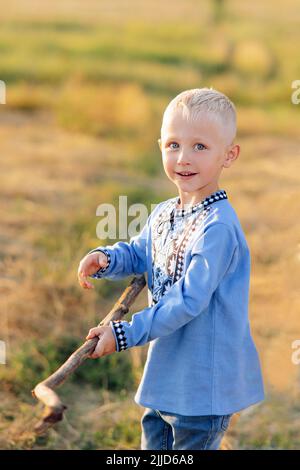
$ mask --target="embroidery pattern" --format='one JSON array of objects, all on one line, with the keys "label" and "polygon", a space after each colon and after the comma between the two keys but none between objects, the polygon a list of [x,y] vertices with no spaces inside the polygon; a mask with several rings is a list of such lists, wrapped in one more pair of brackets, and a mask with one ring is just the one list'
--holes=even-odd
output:
[{"label": "embroidery pattern", "polygon": [[175,204],[179,202],[179,197],[171,199],[166,205],[161,213],[155,219],[152,226],[152,305],[156,304],[159,300],[171,287],[176,282],[180,279],[183,273],[184,267],[186,249],[195,232],[204,221],[211,209],[211,204],[216,201],[227,198],[226,192],[222,190],[214,193],[199,203],[186,210],[176,208]]},{"label": "embroidery pattern", "polygon": [[123,351],[121,350],[126,350],[128,347],[126,340],[125,332],[123,328],[122,321],[116,320],[112,320],[111,323],[114,329],[116,336],[117,339],[119,352]]}]

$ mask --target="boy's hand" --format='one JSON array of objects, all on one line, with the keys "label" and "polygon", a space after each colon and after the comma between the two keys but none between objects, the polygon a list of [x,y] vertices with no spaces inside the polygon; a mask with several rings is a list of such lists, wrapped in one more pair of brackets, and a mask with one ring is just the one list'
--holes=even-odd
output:
[{"label": "boy's hand", "polygon": [[78,279],[80,286],[86,289],[90,289],[94,288],[93,284],[87,280],[87,276],[94,274],[100,269],[106,267],[108,263],[107,257],[102,251],[91,253],[85,256],[80,262],[78,270]]},{"label": "boy's hand", "polygon": [[91,339],[96,336],[99,336],[99,340],[93,352],[87,357],[94,359],[116,352],[116,341],[114,335],[110,326],[101,326],[99,327],[95,327],[89,330],[89,334],[87,335],[86,340]]}]

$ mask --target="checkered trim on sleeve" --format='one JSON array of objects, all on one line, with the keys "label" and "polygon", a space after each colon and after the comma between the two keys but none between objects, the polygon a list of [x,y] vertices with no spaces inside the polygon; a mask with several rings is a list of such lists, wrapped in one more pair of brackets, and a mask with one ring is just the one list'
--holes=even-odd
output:
[{"label": "checkered trim on sleeve", "polygon": [[108,251],[104,248],[98,248],[89,252],[90,255],[90,253],[99,252],[99,251],[104,253],[107,257],[107,261],[108,263],[106,267],[105,268],[101,268],[95,273],[91,275],[90,276],[90,277],[98,279],[102,277],[103,275],[108,269],[110,265],[111,261],[111,257]]},{"label": "checkered trim on sleeve", "polygon": [[111,323],[114,329],[115,334],[117,339],[118,345],[118,350],[120,351],[128,349],[128,346],[126,338],[124,329],[123,328],[122,321],[116,320],[112,320]]}]

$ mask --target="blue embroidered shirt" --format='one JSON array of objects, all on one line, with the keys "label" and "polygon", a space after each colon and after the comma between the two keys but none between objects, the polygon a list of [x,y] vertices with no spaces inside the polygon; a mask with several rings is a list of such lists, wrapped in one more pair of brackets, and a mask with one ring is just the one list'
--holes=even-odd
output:
[{"label": "blue embroidered shirt", "polygon": [[236,213],[230,203],[225,190],[219,190],[186,210],[178,208],[180,201],[179,197],[169,199],[158,204],[150,215],[140,234],[131,238],[129,243],[120,241],[112,245],[97,248],[91,251],[104,251],[108,258],[108,265],[90,277],[117,280],[133,274],[147,273],[149,306],[132,315],[131,321],[111,321],[110,325],[115,336],[118,352],[150,342],[142,379],[135,396],[135,402],[142,406],[185,415],[221,415],[234,413],[264,399],[264,389],[259,358],[251,333],[248,315],[250,268],[250,252],[241,226]]}]

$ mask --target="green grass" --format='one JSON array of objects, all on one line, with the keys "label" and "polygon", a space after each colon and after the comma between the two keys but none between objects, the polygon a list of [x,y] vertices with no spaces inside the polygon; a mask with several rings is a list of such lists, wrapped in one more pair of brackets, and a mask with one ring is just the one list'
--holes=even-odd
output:
[{"label": "green grass", "polygon": [[[46,378],[58,369],[76,349],[80,347],[84,340],[78,337],[61,335],[58,337],[45,340],[39,339],[31,339],[22,343],[14,353],[10,355],[10,361],[9,368],[3,367],[0,370],[0,376],[2,385],[7,389],[22,397],[24,399],[29,398],[29,394],[35,385]],[[88,384],[94,387],[98,390],[102,389],[120,393],[123,390],[132,390],[134,386],[134,380],[132,372],[132,366],[128,354],[119,355],[115,354],[103,358],[99,361],[87,359],[83,367],[79,367],[70,377],[70,382],[78,384]]]}]

